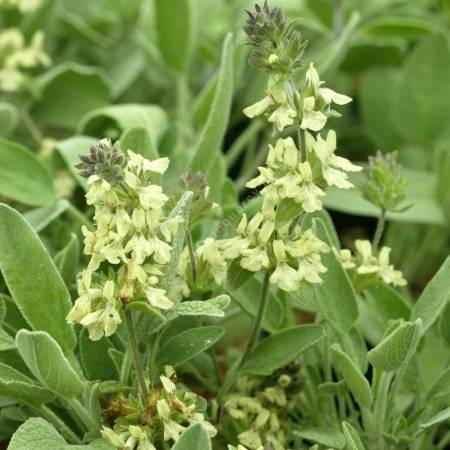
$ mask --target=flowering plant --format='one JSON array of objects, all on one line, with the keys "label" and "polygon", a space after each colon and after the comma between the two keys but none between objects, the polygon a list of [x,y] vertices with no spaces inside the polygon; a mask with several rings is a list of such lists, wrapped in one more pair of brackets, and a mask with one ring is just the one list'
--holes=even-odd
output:
[{"label": "flowering plant", "polygon": [[[450,258],[421,285],[399,254],[406,251],[398,236],[401,223],[418,214],[409,174],[400,164],[402,153],[384,152],[357,163],[345,137],[346,121],[356,113],[351,97],[333,90],[350,91],[350,85],[328,75],[336,60],[325,59],[302,37],[312,33],[304,24],[286,19],[283,9],[265,4],[247,12],[244,31],[252,77],[259,80],[251,95],[241,95],[235,120],[247,126],[225,153],[220,146],[234,137],[234,125],[226,132],[238,71],[233,68],[245,46],[235,46],[232,34],[225,37],[219,71],[196,102],[189,120],[190,93],[199,80],[191,79],[193,34],[185,33],[195,15],[189,0],[155,0],[154,8],[133,10],[133,2],[119,11],[125,26],[130,15],[139,16],[140,32],[155,19],[159,54],[152,45],[142,46],[166,76],[170,94],[161,103],[177,102],[171,116],[160,106],[119,102],[136,96],[141,82],[165,78],[149,70],[130,73],[142,65],[141,55],[128,52],[138,42],[147,42],[145,32],[123,48],[120,40],[129,28],[114,27],[115,8],[108,17],[95,16],[95,7],[80,5],[85,23],[69,11],[59,12],[64,23],[104,49],[126,48],[127,59],[107,67],[111,79],[119,80],[111,93],[117,104],[104,107],[100,99],[107,75],[72,65],[41,78],[36,74],[50,62],[37,21],[0,33],[0,86],[27,123],[19,132],[39,144],[39,159],[23,147],[0,138],[0,163],[14,172],[16,155],[20,169],[0,184],[0,266],[0,440],[8,439],[8,450],[416,450],[444,450],[450,441],[448,334]],[[0,1],[7,15],[45,14],[53,2]],[[80,78],[67,116],[42,106],[51,95],[57,105],[64,85]],[[341,1],[335,4],[336,43],[344,47],[356,22],[351,17],[344,31]],[[341,213],[362,209],[369,218],[363,230],[353,227],[354,220],[329,211],[338,202]],[[112,27],[113,43],[103,40],[98,23]],[[442,176],[435,196],[445,201],[445,180]],[[27,94],[39,98],[35,106],[26,107]],[[179,24],[169,36],[161,23]],[[81,49],[61,44],[69,54]],[[64,135],[76,123],[76,136]],[[86,101],[85,86],[94,85]],[[421,195],[428,178],[422,175]]]}]

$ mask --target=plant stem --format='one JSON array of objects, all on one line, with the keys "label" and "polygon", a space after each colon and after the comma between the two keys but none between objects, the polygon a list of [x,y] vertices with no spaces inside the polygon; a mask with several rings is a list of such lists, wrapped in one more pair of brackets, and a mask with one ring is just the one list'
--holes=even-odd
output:
[{"label": "plant stem", "polygon": [[67,209],[67,213],[74,218],[81,224],[86,226],[89,230],[93,230],[93,226],[89,219],[71,203],[69,203],[69,205]]},{"label": "plant stem", "polygon": [[46,420],[54,425],[58,431],[66,439],[71,443],[76,444],[81,444],[82,442],[80,438],[70,429],[68,425],[57,416],[48,406],[43,405],[33,407],[38,414]]},{"label": "plant stem", "polygon": [[68,405],[73,411],[76,416],[80,421],[89,431],[98,429],[98,423],[93,419],[85,408],[77,398],[73,398],[67,401]]},{"label": "plant stem", "polygon": [[132,319],[132,314],[130,310],[125,310],[126,319],[130,341],[130,343],[135,369],[137,374],[142,396],[143,404],[144,405],[146,404],[148,396],[148,391],[142,366],[137,345],[137,341]]},{"label": "plant stem", "polygon": [[150,384],[153,388],[156,371],[156,355],[158,350],[161,333],[162,332],[158,331],[154,334],[153,338],[150,351],[149,365],[148,369],[149,373],[149,378]]},{"label": "plant stem", "polygon": [[378,249],[385,226],[386,211],[383,207],[379,216],[375,232],[372,243],[373,250],[375,251]]},{"label": "plant stem", "polygon": [[374,442],[373,448],[377,450],[384,450],[385,444],[383,433],[385,431],[384,427],[387,420],[386,414],[387,414],[388,395],[393,373],[383,372],[380,377],[374,405]]},{"label": "plant stem", "polygon": [[257,342],[261,329],[263,320],[267,306],[269,295],[269,281],[270,275],[267,271],[264,276],[257,313],[253,324],[253,328],[247,346],[239,363],[238,368],[239,369],[241,368],[254,348]]},{"label": "plant stem", "polygon": [[187,242],[191,264],[192,270],[192,279],[194,284],[196,283],[197,275],[197,270],[195,254],[194,246],[192,236],[191,230],[189,228],[186,233]]}]

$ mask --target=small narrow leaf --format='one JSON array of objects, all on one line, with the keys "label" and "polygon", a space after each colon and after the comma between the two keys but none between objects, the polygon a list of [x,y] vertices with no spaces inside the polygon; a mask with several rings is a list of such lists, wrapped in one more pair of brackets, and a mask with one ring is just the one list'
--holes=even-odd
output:
[{"label": "small narrow leaf", "polygon": [[180,316],[199,316],[222,317],[226,316],[224,310],[228,307],[230,300],[229,295],[220,295],[212,299],[201,301],[186,301],[176,304],[168,313],[167,317],[170,318]]},{"label": "small narrow leaf", "polygon": [[376,368],[385,371],[393,371],[399,369],[410,355],[410,351],[415,349],[417,343],[422,331],[422,327],[421,320],[419,319],[415,322],[407,322],[400,325],[381,342],[368,353],[368,358],[371,364]]},{"label": "small narrow leaf", "polygon": [[29,222],[36,232],[40,232],[42,230],[50,223],[62,214],[70,205],[68,201],[64,199],[59,200],[52,204],[47,206],[41,207],[28,211],[24,215],[25,219]]},{"label": "small narrow leaf", "polygon": [[167,365],[177,366],[185,362],[214,345],[222,336],[225,330],[221,327],[217,326],[205,326],[203,327],[193,328],[182,332],[162,344],[159,349],[156,360],[159,367]]},{"label": "small narrow leaf", "polygon": [[439,270],[427,285],[415,304],[412,312],[411,319],[413,321],[420,318],[423,324],[423,332],[424,334],[438,318],[446,305],[450,300],[450,257],[449,255]]},{"label": "small narrow leaf", "polygon": [[66,398],[70,398],[82,394],[84,390],[84,384],[66,358],[57,342],[47,333],[38,331],[32,332],[25,330],[20,330],[16,336],[16,346],[22,358],[29,369],[40,382],[50,390]]},{"label": "small narrow leaf", "polygon": [[348,355],[344,353],[338,344],[333,344],[331,348],[334,364],[339,372],[341,373],[349,388],[358,403],[363,407],[368,407],[372,404],[373,398],[370,384],[356,365]]},{"label": "small narrow leaf", "polygon": [[345,444],[345,440],[343,434],[339,431],[333,428],[319,427],[315,428],[311,427],[302,427],[301,431],[294,431],[294,434],[306,440],[314,442],[322,445],[328,447],[332,447],[336,449],[342,449]]},{"label": "small narrow leaf", "polygon": [[447,407],[434,416],[428,421],[420,424],[421,429],[422,428],[428,428],[438,424],[442,422],[447,421],[450,419],[450,407]]},{"label": "small narrow leaf", "polygon": [[356,431],[354,427],[347,422],[343,422],[342,425],[343,430],[346,442],[349,449],[350,450],[365,450],[365,448],[357,431]]},{"label": "small narrow leaf", "polygon": [[291,362],[301,354],[319,342],[323,337],[323,331],[322,327],[315,325],[302,325],[288,328],[287,328],[264,339],[257,345],[244,364],[241,369],[241,373],[249,373],[257,375],[269,375],[281,367]]}]

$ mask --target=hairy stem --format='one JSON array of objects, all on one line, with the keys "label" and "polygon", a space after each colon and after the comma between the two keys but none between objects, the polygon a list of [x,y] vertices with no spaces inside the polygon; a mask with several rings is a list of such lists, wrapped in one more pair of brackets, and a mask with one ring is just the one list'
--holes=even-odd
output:
[{"label": "hairy stem", "polygon": [[130,343],[135,369],[137,374],[142,396],[143,404],[145,405],[147,401],[148,395],[148,391],[146,383],[143,369],[137,345],[137,341],[132,319],[132,314],[130,310],[125,310],[126,319],[128,331],[130,339]]},{"label": "hairy stem", "polygon": [[86,409],[78,399],[74,398],[69,400],[68,401],[68,406],[74,413],[79,420],[89,431],[97,429],[99,425],[91,416]]},{"label": "hairy stem", "polygon": [[186,236],[188,247],[192,270],[192,279],[194,284],[196,283],[197,275],[197,268],[195,254],[194,246],[192,236],[191,229],[187,229]]},{"label": "hairy stem", "polygon": [[267,271],[264,276],[257,313],[254,321],[252,330],[251,335],[246,348],[240,361],[237,369],[241,368],[254,348],[257,342],[261,329],[263,320],[267,306],[268,301],[269,285],[269,281],[270,275]]},{"label": "hairy stem", "polygon": [[375,232],[372,243],[373,250],[375,251],[377,250],[380,243],[385,226],[386,212],[386,211],[383,207],[379,216]]}]

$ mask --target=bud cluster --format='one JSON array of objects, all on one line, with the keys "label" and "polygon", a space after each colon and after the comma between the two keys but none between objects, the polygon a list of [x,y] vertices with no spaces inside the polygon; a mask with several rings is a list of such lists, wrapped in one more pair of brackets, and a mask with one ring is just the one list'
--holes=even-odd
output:
[{"label": "bud cluster", "polygon": [[366,180],[360,187],[363,197],[373,204],[385,211],[398,212],[405,209],[399,209],[399,205],[404,199],[406,195],[404,190],[406,183],[406,178],[401,175],[400,168],[397,162],[397,152],[383,154],[378,151],[375,157],[369,157],[369,163],[365,170]]}]

